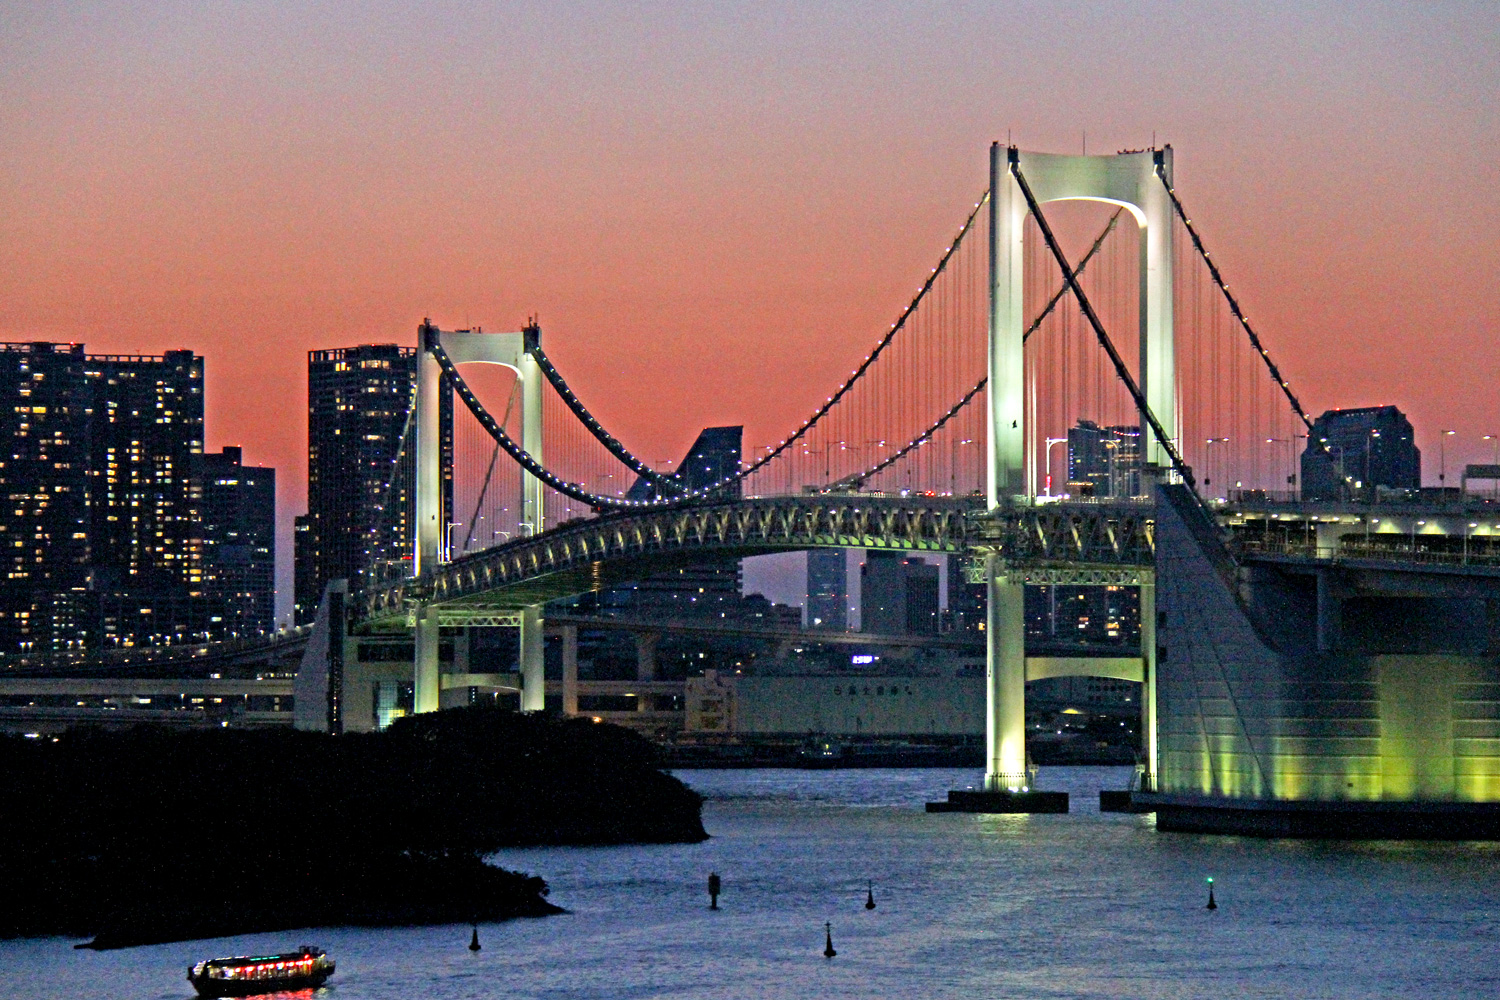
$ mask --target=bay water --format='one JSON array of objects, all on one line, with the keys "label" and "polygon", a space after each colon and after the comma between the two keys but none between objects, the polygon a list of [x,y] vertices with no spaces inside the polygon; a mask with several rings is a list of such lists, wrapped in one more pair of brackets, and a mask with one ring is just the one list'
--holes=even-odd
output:
[{"label": "bay water", "polygon": [[[505,850],[494,862],[545,877],[567,915],[479,926],[482,951],[469,952],[469,925],[408,928],[326,928],[101,952],[77,951],[64,939],[0,940],[0,996],[11,1000],[192,997],[186,966],[205,957],[286,950],[305,941],[328,949],[340,970],[322,991],[283,995],[343,1000],[526,998],[1215,998],[1474,998],[1500,995],[1500,844],[1268,840],[1156,832],[1152,817],[1098,813],[1097,790],[1124,787],[1128,768],[1047,768],[1039,785],[1072,793],[1072,813],[1060,816],[925,814],[921,803],[979,782],[975,771],[933,769],[680,771],[679,776],[705,796],[704,822],[712,837],[702,844]],[[708,909],[708,873],[722,876],[721,910]],[[824,958],[825,924],[830,927],[837,957]],[[1219,909],[1204,907],[1211,876]],[[876,909],[863,905],[872,884]]]}]

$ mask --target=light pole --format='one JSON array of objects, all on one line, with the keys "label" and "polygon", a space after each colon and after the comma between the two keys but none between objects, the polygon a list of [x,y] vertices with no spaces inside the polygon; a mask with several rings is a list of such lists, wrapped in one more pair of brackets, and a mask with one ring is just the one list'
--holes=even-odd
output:
[{"label": "light pole", "polygon": [[1440,430],[1440,469],[1439,480],[1440,488],[1445,486],[1446,461],[1445,456],[1445,449],[1446,437],[1454,435],[1457,432],[1453,430]]},{"label": "light pole", "polygon": [[448,522],[446,526],[445,535],[445,549],[443,562],[452,562],[452,528],[462,526],[460,522]]},{"label": "light pole", "polygon": [[1222,445],[1228,443],[1230,439],[1227,435],[1222,437],[1215,437],[1206,439],[1205,446],[1205,464],[1208,465],[1209,476],[1205,478],[1204,485],[1209,487],[1211,484],[1213,472],[1211,447],[1216,444]]},{"label": "light pole", "polygon": [[[1492,465],[1500,466],[1500,434],[1491,433],[1483,436],[1483,440],[1492,441],[1494,448],[1494,452],[1492,456]],[[1492,469],[1492,497],[1497,495],[1497,491],[1500,491],[1500,478],[1496,478]]]},{"label": "light pole", "polygon": [[1058,438],[1053,438],[1049,437],[1045,439],[1045,456],[1046,465],[1045,488],[1045,495],[1050,498],[1052,496],[1051,491],[1052,477],[1051,454],[1051,450],[1054,445],[1061,443],[1066,443],[1068,439],[1066,437]]}]

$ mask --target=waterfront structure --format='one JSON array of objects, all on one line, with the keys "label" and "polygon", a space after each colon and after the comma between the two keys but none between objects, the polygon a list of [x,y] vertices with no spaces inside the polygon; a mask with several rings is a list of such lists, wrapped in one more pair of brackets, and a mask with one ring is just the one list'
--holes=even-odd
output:
[{"label": "waterfront structure", "polygon": [[1085,487],[1090,496],[1117,498],[1141,495],[1140,427],[1128,425],[1101,426],[1091,420],[1081,419],[1067,433],[1068,482],[1071,490],[1075,484]]},{"label": "waterfront structure", "polygon": [[1306,448],[1301,457],[1301,499],[1323,501],[1376,497],[1383,490],[1415,490],[1421,487],[1421,454],[1414,441],[1414,432],[1408,417],[1395,406],[1389,405],[1326,411],[1314,422]]},{"label": "waterfront structure", "polygon": [[[311,621],[325,586],[333,579],[347,579],[360,586],[370,574],[398,579],[410,566],[413,541],[412,429],[409,425],[417,373],[417,351],[406,346],[371,344],[352,347],[310,351],[308,357],[308,511],[296,531],[296,620],[300,625]],[[442,391],[437,406],[444,472],[438,493],[443,523],[452,519],[452,392]]]},{"label": "waterfront structure", "polygon": [[199,484],[198,515],[201,531],[205,592],[210,608],[208,630],[227,639],[273,631],[275,624],[275,589],[274,568],[276,496],[275,469],[243,465],[241,448],[226,446],[221,452],[199,455],[196,478]]},{"label": "waterfront structure", "polygon": [[807,627],[842,631],[848,628],[849,598],[847,580],[847,554],[845,549],[814,549],[807,553],[806,586],[807,597],[806,620]]}]

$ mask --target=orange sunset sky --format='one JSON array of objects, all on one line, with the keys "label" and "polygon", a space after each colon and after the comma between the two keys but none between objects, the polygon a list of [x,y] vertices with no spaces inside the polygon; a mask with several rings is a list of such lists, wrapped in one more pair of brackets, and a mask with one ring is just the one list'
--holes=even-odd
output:
[{"label": "orange sunset sky", "polygon": [[549,353],[612,430],[641,455],[680,455],[703,425],[745,423],[747,444],[778,439],[810,411],[897,315],[984,187],[988,144],[1009,134],[1025,149],[1099,150],[1173,143],[1177,188],[1276,357],[1310,410],[1393,402],[1411,415],[1425,456],[1436,456],[1438,428],[1452,428],[1448,464],[1491,459],[1483,434],[1500,431],[1500,298],[1500,18],[1490,4],[373,4],[63,4],[0,4],[0,338],[83,341],[92,352],[151,353],[184,346],[207,356],[207,447],[243,444],[247,462],[277,467],[283,528],[305,503],[306,351],[373,341],[412,343],[418,321],[509,330],[539,315]]}]

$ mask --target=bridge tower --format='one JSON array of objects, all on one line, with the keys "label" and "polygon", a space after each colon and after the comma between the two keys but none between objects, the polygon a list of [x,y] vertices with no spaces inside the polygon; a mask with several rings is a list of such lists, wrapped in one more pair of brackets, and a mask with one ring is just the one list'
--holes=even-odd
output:
[{"label": "bridge tower", "polygon": [[[1012,168],[1019,168],[1039,205],[1058,200],[1090,200],[1120,205],[1129,211],[1139,226],[1139,334],[1141,388],[1150,410],[1174,438],[1178,437],[1173,333],[1172,208],[1166,187],[1156,173],[1159,164],[1171,182],[1171,148],[1097,156],[1033,153],[993,143],[990,152],[990,264],[988,506],[991,511],[1035,502],[1036,464],[1028,462],[1023,343],[1023,235],[1028,206]],[[989,595],[988,622],[986,788],[993,791],[1018,790],[1027,786],[1025,743],[1024,581],[999,555],[985,556]],[[1147,644],[1146,608],[1155,606],[1143,584],[1141,605],[1146,705],[1154,705],[1155,643]],[[1166,454],[1141,413],[1143,457],[1147,469],[1168,464]],[[1145,733],[1151,773],[1155,771],[1154,731]]]},{"label": "bridge tower", "polygon": [[[414,578],[450,560],[448,524],[443,523],[439,401],[442,390],[442,368],[429,349],[439,343],[455,364],[482,363],[503,365],[515,371],[520,386],[522,406],[522,448],[540,462],[542,458],[542,373],[531,351],[539,343],[539,329],[533,325],[518,333],[444,332],[425,322],[419,329],[416,440],[416,523],[412,573]],[[436,711],[439,706],[439,618],[435,610],[418,608],[415,633],[414,711]],[[520,640],[521,710],[538,711],[544,707],[544,660],[543,623],[538,605],[520,611]],[[522,471],[522,531],[529,535],[544,530],[544,489],[540,479]]]}]

